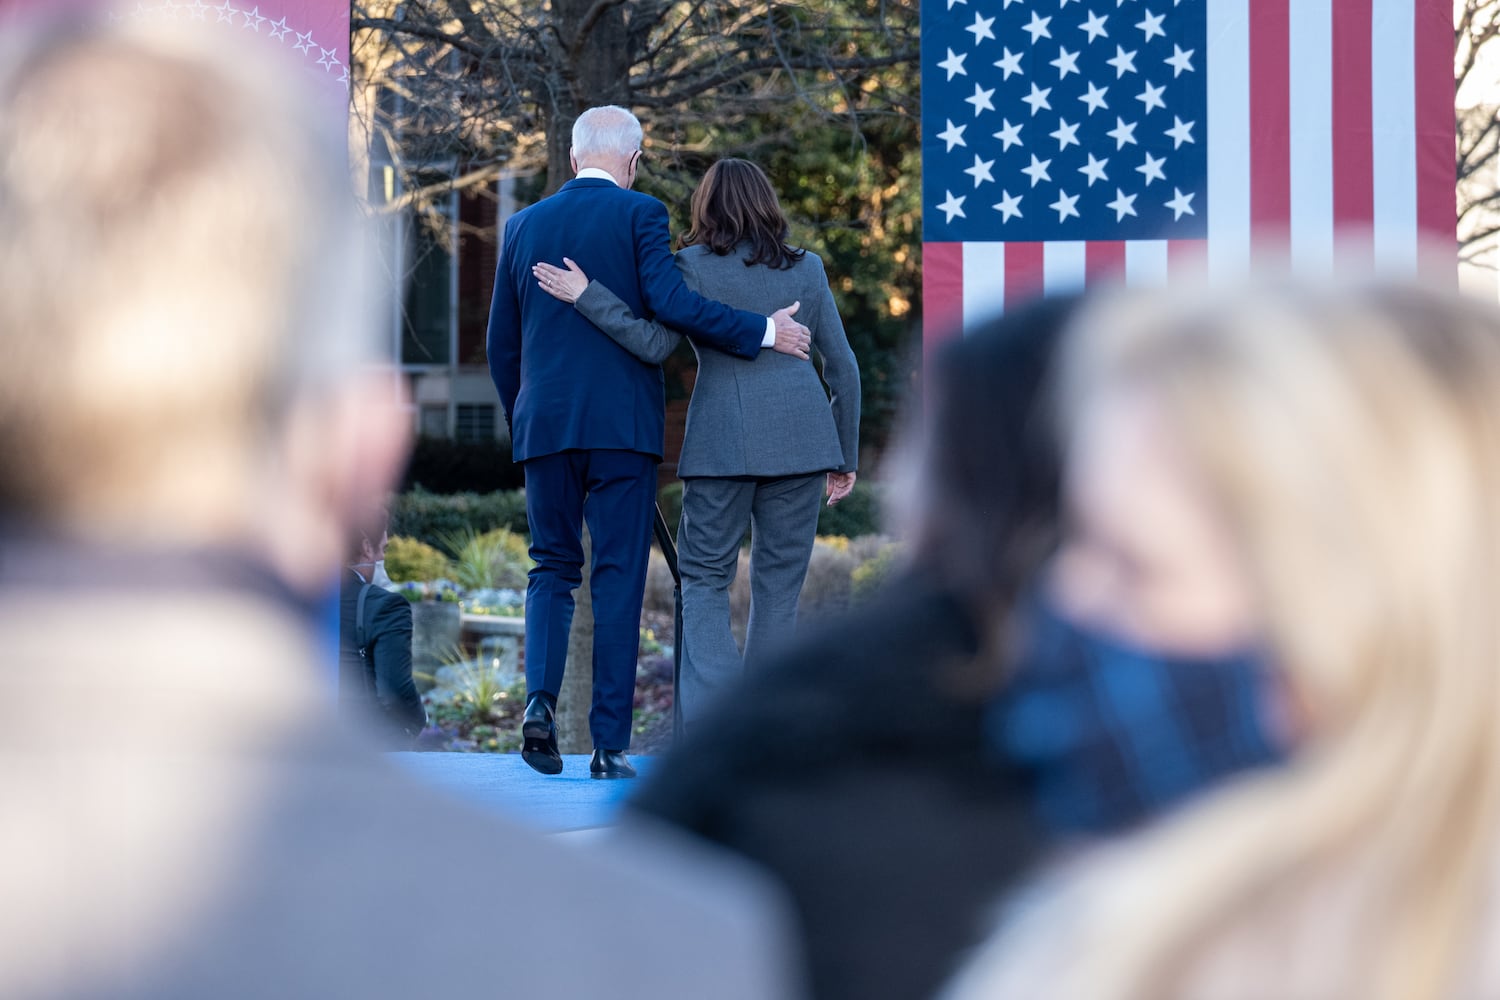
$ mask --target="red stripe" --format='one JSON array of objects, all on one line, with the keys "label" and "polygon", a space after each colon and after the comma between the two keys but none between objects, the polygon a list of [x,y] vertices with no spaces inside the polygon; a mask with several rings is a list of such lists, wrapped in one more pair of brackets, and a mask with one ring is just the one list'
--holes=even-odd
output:
[{"label": "red stripe", "polygon": [[1168,256],[1168,280],[1178,280],[1183,278],[1196,279],[1205,277],[1207,265],[1207,240],[1169,240],[1167,244]]},{"label": "red stripe", "polygon": [[1029,299],[1040,296],[1044,290],[1044,266],[1045,244],[1041,242],[1010,242],[1005,245],[1005,273],[1004,302],[1007,311],[1015,308]]},{"label": "red stripe", "polygon": [[1373,23],[1372,0],[1339,0],[1333,10],[1332,92],[1333,96],[1332,119],[1333,206],[1335,229],[1352,228],[1363,257],[1368,260],[1371,246],[1365,237],[1374,220],[1373,114],[1372,101],[1372,43]]},{"label": "red stripe", "polygon": [[1122,241],[1089,241],[1086,246],[1086,259],[1085,266],[1086,282],[1089,287],[1103,283],[1114,283],[1123,279],[1126,263],[1126,244]]},{"label": "red stripe", "polygon": [[1453,59],[1453,10],[1450,0],[1415,0],[1413,22],[1417,175],[1417,223],[1420,232],[1446,251],[1456,240],[1456,188]]},{"label": "red stripe", "polygon": [[1249,19],[1250,77],[1250,211],[1253,234],[1257,245],[1278,256],[1285,252],[1290,215],[1290,167],[1289,0],[1256,0],[1254,12]]},{"label": "red stripe", "polygon": [[926,357],[940,344],[959,335],[963,316],[963,260],[962,243],[924,243],[922,267],[923,281],[923,352]]}]

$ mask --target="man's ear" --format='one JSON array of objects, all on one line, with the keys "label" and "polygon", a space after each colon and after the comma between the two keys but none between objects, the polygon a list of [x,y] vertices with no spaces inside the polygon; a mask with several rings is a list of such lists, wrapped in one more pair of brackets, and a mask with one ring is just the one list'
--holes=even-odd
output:
[{"label": "man's ear", "polygon": [[574,151],[572,147],[570,147],[569,156],[570,167],[574,174],[576,175],[579,169]]}]

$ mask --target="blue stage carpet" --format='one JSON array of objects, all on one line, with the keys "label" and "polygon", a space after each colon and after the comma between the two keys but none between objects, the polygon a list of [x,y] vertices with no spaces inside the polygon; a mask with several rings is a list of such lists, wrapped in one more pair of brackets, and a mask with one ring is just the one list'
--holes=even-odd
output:
[{"label": "blue stage carpet", "polygon": [[[427,752],[390,754],[391,759],[427,783],[446,790],[474,804],[552,833],[601,827],[613,823],[622,803],[638,784],[638,780],[598,780],[589,778],[589,755],[564,755],[564,770],[559,776],[544,776],[529,768],[518,753],[484,754]],[[650,770],[650,758],[631,757],[643,777]]]}]

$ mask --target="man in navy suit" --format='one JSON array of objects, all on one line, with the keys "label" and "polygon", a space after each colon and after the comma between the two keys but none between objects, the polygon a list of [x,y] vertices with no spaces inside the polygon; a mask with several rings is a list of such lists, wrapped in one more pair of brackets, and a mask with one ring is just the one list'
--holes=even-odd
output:
[{"label": "man in navy suit", "polygon": [[640,361],[596,328],[570,305],[540,290],[530,272],[536,261],[560,262],[565,252],[625,301],[638,316],[654,317],[710,347],[750,359],[767,347],[806,359],[810,332],[792,318],[796,302],[766,318],[705,299],[685,287],[671,252],[666,208],[656,199],[631,191],[641,154],[642,126],[626,109],[609,106],[587,110],[574,124],[570,157],[576,177],[553,195],[513,216],[505,227],[487,334],[489,367],[510,427],[514,459],[523,464],[533,560],[526,601],[527,706],[522,728],[524,760],[543,774],[561,773],[553,713],[562,681],[576,590],[582,579],[582,524],[586,518],[593,544],[591,586],[594,616],[591,778],[624,778],[636,775],[625,754],[630,738],[640,617],[655,498],[655,468],[664,451],[664,382],[661,366]]}]

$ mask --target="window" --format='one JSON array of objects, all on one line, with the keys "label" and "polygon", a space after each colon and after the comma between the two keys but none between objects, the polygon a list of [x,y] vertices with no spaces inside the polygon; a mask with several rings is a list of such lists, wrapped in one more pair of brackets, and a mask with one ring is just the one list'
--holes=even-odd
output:
[{"label": "window", "polygon": [[451,198],[439,203],[440,215],[416,214],[407,218],[405,266],[407,285],[403,301],[401,363],[408,365],[448,365],[451,354],[453,290],[453,259],[450,247],[453,202]]},{"label": "window", "polygon": [[432,437],[443,438],[448,436],[448,410],[446,405],[423,405],[420,409],[420,427],[419,434],[424,437]]},{"label": "window", "polygon": [[495,437],[497,407],[493,404],[456,404],[456,414],[455,439],[462,441],[493,441]]}]

